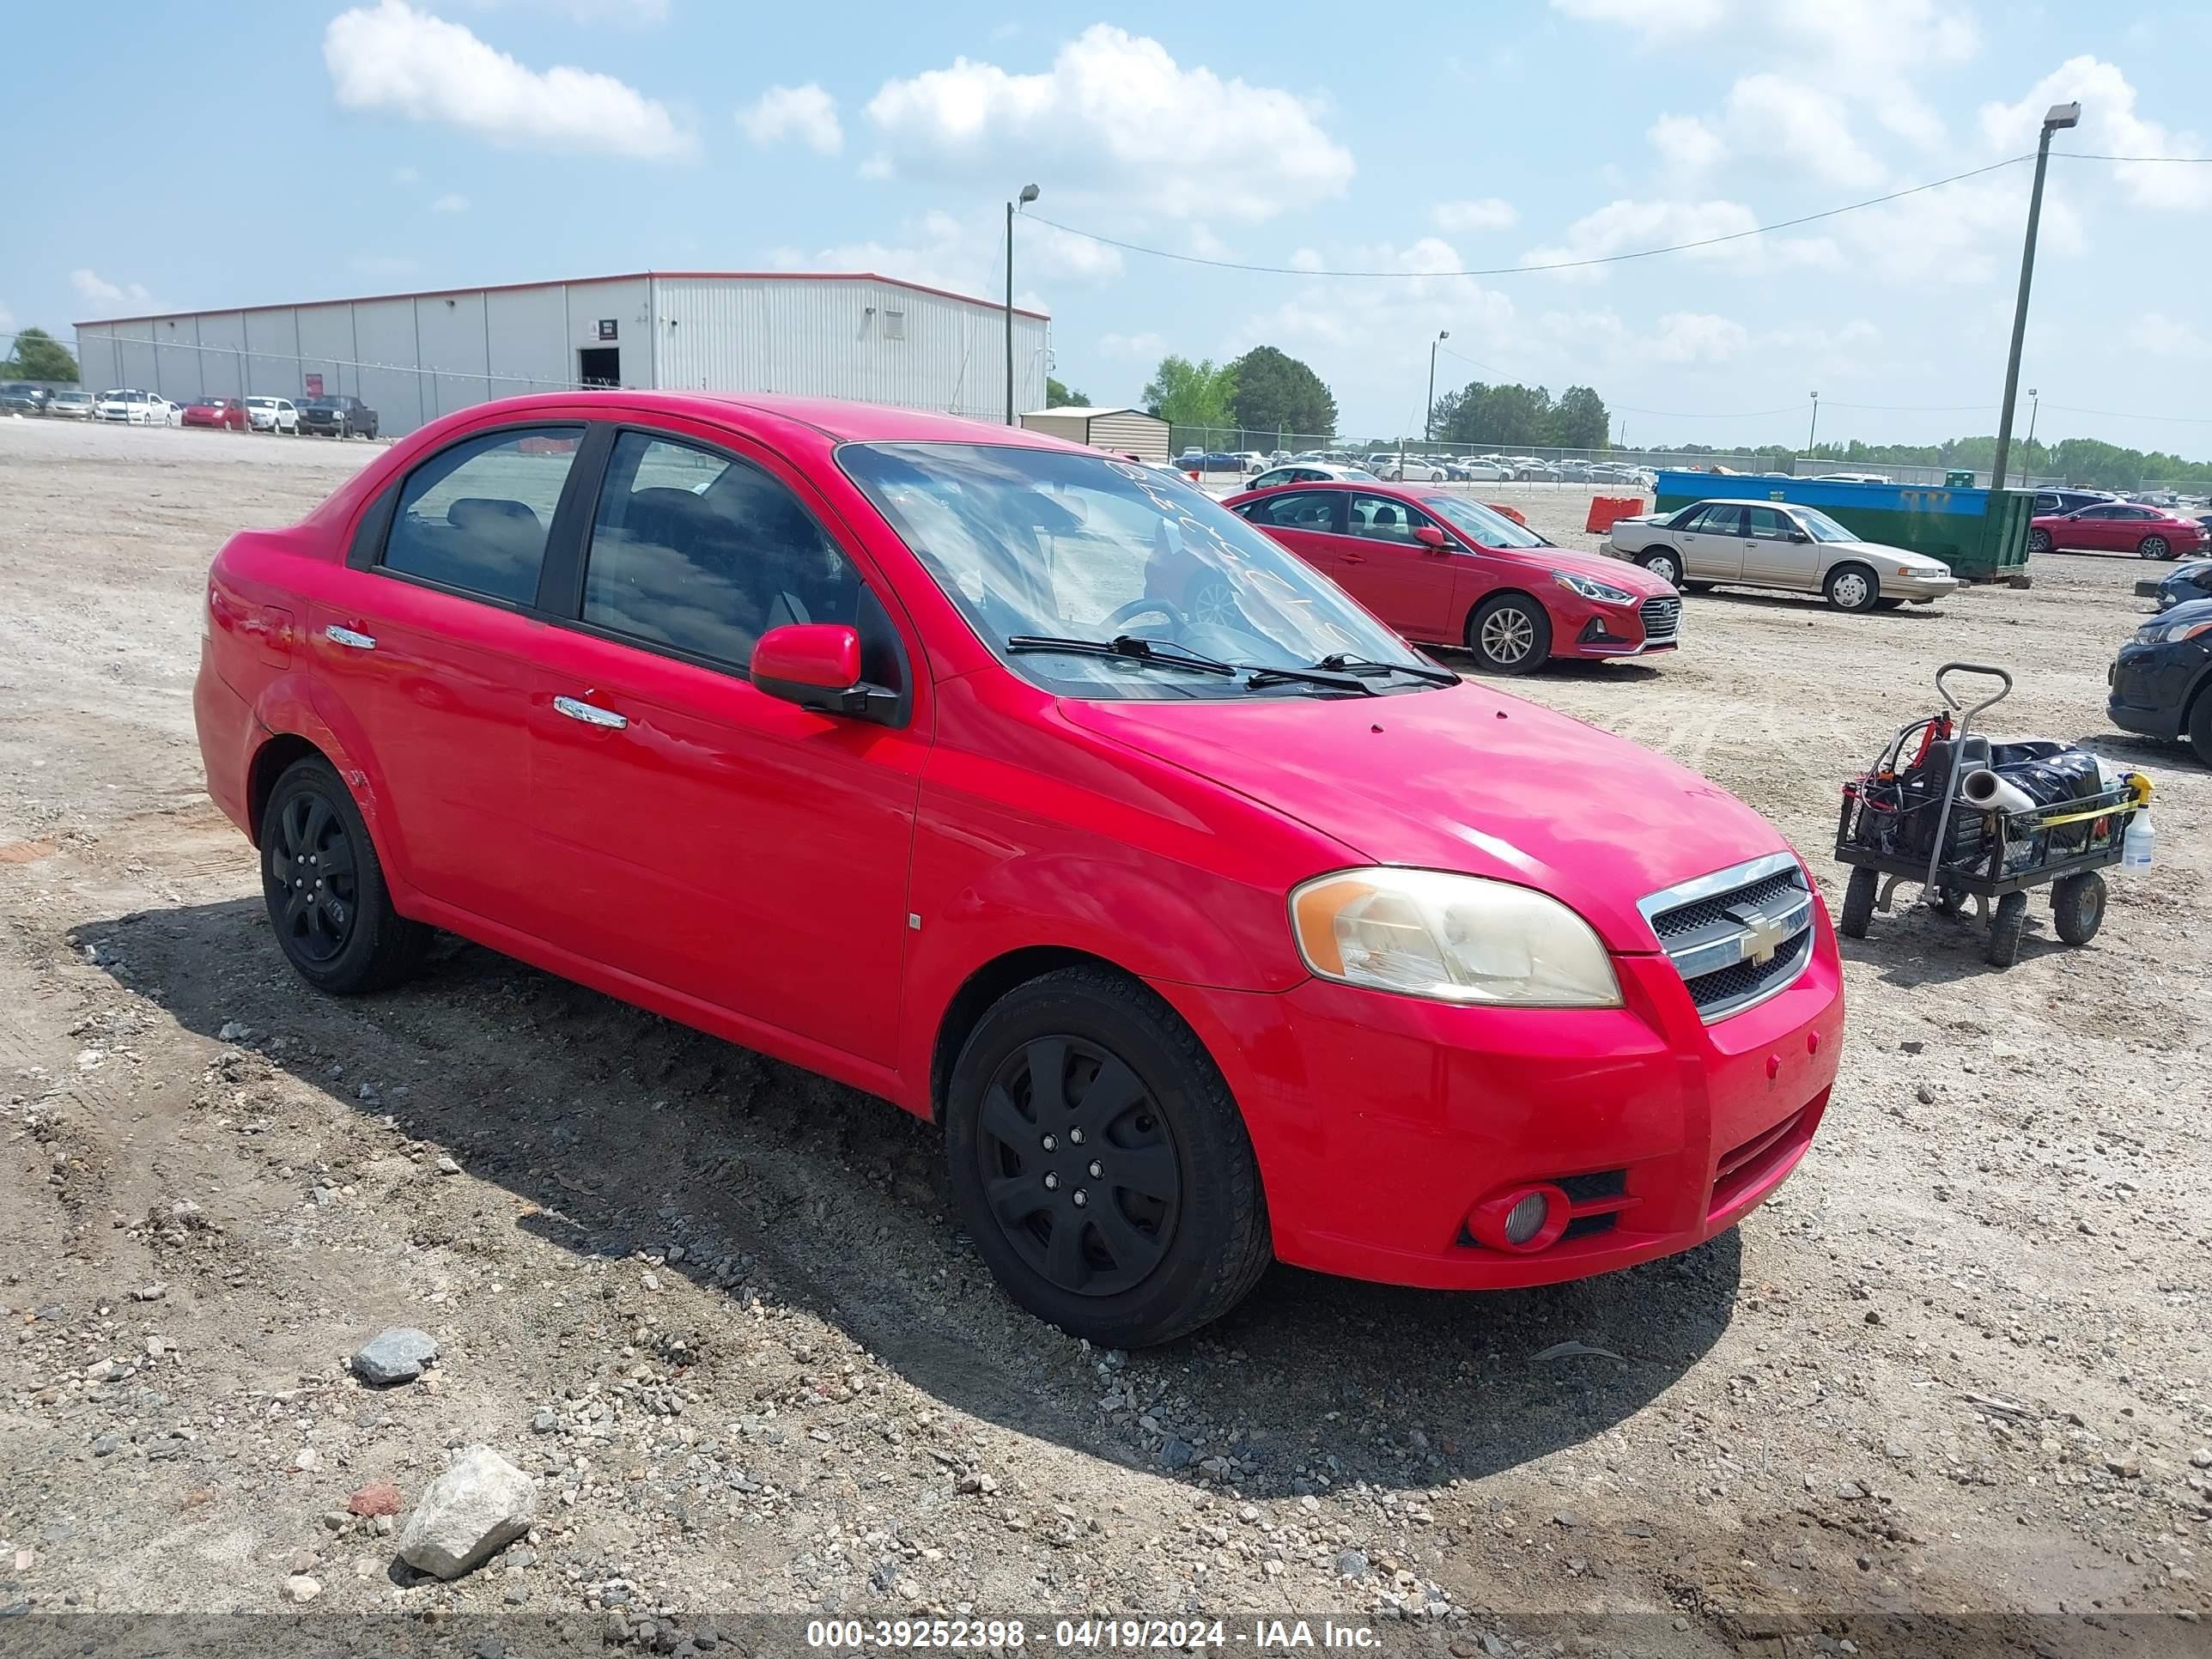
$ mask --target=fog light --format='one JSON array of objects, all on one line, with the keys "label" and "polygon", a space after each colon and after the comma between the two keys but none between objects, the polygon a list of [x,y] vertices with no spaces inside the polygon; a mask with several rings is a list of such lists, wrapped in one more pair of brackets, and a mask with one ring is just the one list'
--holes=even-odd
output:
[{"label": "fog light", "polygon": [[1553,1183],[1520,1183],[1475,1204],[1466,1218],[1467,1231],[1482,1246],[1518,1254],[1532,1254],[1549,1248],[1559,1239],[1571,1218],[1571,1206],[1565,1191]]},{"label": "fog light", "polygon": [[1523,1246],[1537,1235],[1547,1218],[1550,1203],[1542,1191],[1533,1191],[1519,1200],[1506,1215],[1503,1230],[1505,1241],[1516,1247]]}]

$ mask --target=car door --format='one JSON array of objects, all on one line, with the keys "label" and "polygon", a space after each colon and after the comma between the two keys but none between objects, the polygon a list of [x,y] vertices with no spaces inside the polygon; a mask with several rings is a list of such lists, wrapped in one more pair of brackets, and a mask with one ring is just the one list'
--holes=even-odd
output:
[{"label": "car door", "polygon": [[1681,559],[1684,579],[1718,581],[1739,580],[1742,574],[1741,508],[1735,503],[1711,503],[1698,510],[1672,536]]},{"label": "car door", "polygon": [[[1419,507],[1395,497],[1349,492],[1343,533],[1334,538],[1338,581],[1383,623],[1409,640],[1459,644],[1462,637],[1454,605],[1455,562],[1450,536]],[[1425,526],[1443,535],[1443,545],[1431,547],[1418,538]]]},{"label": "car door", "polygon": [[[544,935],[556,945],[708,1005],[886,1066],[896,1061],[898,984],[908,924],[906,896],[914,814],[929,733],[912,665],[921,660],[821,503],[778,457],[713,428],[670,422],[623,428],[610,445],[566,607],[574,620],[546,638],[531,708],[531,809],[544,880]],[[745,676],[759,635],[785,622],[849,623],[861,629],[866,677],[906,695],[902,723],[893,726],[818,714],[758,691]]]},{"label": "car door", "polygon": [[2054,534],[2054,546],[2081,550],[2105,550],[2118,544],[2118,520],[2125,509],[2108,503],[2079,509],[2062,527],[2063,534]]},{"label": "car door", "polygon": [[530,425],[477,428],[425,459],[369,510],[346,563],[307,608],[307,645],[318,687],[351,717],[330,723],[367,734],[402,874],[430,896],[507,926],[525,923],[539,878],[531,863],[527,715],[535,658],[550,630],[538,607],[539,583],[585,425],[539,419]]},{"label": "car door", "polygon": [[1310,564],[1334,579],[1340,575],[1342,514],[1348,493],[1341,490],[1286,490],[1248,503],[1239,510],[1250,522]]},{"label": "car door", "polygon": [[1740,543],[1744,580],[1779,587],[1810,590],[1819,587],[1818,547],[1789,514],[1774,507],[1753,503],[1741,508],[1743,522]]}]

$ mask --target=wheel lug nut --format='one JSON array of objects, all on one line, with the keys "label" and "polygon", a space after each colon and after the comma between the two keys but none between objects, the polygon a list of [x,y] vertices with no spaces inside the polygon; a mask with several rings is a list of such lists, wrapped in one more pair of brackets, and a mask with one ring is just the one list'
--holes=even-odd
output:
[{"label": "wheel lug nut", "polygon": [[1103,1177],[1103,1165],[1100,1162],[1094,1160],[1089,1164],[1089,1173],[1094,1178]]},{"label": "wheel lug nut", "polygon": [[1085,1138],[1083,1132],[1079,1128],[1070,1130],[1070,1139],[1072,1145],[1082,1145]]},{"label": "wheel lug nut", "polygon": [[1042,1185],[1048,1190],[1057,1190],[1059,1184],[1057,1174],[1048,1172],[1042,1177]]},{"label": "wheel lug nut", "polygon": [[1042,1137],[1042,1149],[1048,1153],[1056,1150],[1056,1138],[1049,1133]]},{"label": "wheel lug nut", "polygon": [[1078,1188],[1072,1194],[1072,1201],[1077,1207],[1083,1207],[1087,1202],[1086,1194],[1083,1189]]}]

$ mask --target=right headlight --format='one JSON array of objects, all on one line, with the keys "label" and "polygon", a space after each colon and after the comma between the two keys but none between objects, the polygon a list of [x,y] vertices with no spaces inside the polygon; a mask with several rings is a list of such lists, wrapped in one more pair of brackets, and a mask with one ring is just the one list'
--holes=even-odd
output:
[{"label": "right headlight", "polygon": [[1376,867],[1337,872],[1305,882],[1290,895],[1291,918],[1300,954],[1315,975],[1344,983],[1460,1003],[1561,1008],[1620,1006],[1620,990],[1604,948],[1591,927],[1567,906],[1532,889],[1471,876],[1421,870]]}]

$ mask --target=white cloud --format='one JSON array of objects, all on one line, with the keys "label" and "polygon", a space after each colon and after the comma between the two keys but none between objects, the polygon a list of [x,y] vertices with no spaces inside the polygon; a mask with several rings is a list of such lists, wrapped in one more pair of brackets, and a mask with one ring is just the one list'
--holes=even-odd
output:
[{"label": "white cloud", "polygon": [[324,56],[337,104],[348,109],[396,112],[410,119],[448,124],[508,148],[597,152],[653,160],[689,157],[697,146],[667,108],[613,76],[568,66],[535,71],[487,44],[465,27],[415,9],[403,0],[379,0],[338,14],[325,31]]},{"label": "white cloud", "polygon": [[2212,359],[2212,340],[2193,325],[2156,311],[2138,317],[2126,332],[2127,343],[2141,353],[2163,359],[2183,359],[2197,361]]},{"label": "white cloud", "polygon": [[471,205],[470,198],[457,192],[447,192],[435,198],[430,204],[430,211],[441,214],[459,214],[466,212]]},{"label": "white cloud", "polygon": [[1440,231],[1458,234],[1510,228],[1517,222],[1520,216],[1515,206],[1501,198],[1493,197],[1442,202],[1431,208],[1431,221]]},{"label": "white cloud", "polygon": [[1757,331],[1734,319],[1713,313],[1678,311],[1663,313],[1649,329],[1632,326],[1611,309],[1545,313],[1537,325],[1577,362],[1578,376],[1619,374],[1653,363],[1682,370],[1749,360],[1812,372],[1864,369],[1868,354],[1881,343],[1880,330],[1862,318],[1833,331],[1817,325]]},{"label": "white cloud", "polygon": [[103,278],[89,269],[79,268],[70,272],[70,283],[81,298],[98,307],[129,306],[147,310],[154,309],[152,295],[145,285],[137,283],[118,284]]},{"label": "white cloud", "polygon": [[1133,334],[1109,332],[1101,337],[1097,348],[1101,356],[1111,357],[1126,357],[1144,361],[1154,361],[1166,354],[1168,348],[1166,339],[1157,332],[1144,331]]},{"label": "white cloud", "polygon": [[[1404,272],[1407,279],[1368,284],[1315,283],[1269,308],[1249,315],[1219,355],[1233,356],[1254,343],[1273,343],[1297,355],[1313,354],[1316,372],[1333,383],[1364,380],[1390,386],[1389,398],[1412,387],[1416,403],[1389,412],[1389,420],[1419,423],[1419,400],[1428,364],[1429,344],[1443,328],[1453,336],[1437,370],[1439,389],[1470,373],[1458,357],[1480,357],[1519,349],[1512,300],[1473,278],[1451,274],[1467,263],[1451,243],[1426,236],[1404,246],[1389,244],[1346,249],[1333,263],[1346,268]],[[1332,359],[1344,366],[1340,375],[1325,367]]]},{"label": "white cloud", "polygon": [[1187,236],[1190,252],[1198,258],[1226,261],[1233,257],[1233,250],[1206,226],[1201,223],[1194,223],[1188,228]]},{"label": "white cloud", "polygon": [[[557,11],[578,24],[592,25],[608,22],[634,26],[657,25],[665,21],[670,13],[669,0],[522,0],[537,9]],[[478,9],[497,9],[514,0],[468,0]]]},{"label": "white cloud", "polygon": [[793,137],[821,155],[836,155],[843,148],[843,134],[834,99],[819,84],[810,82],[801,86],[773,86],[751,106],[737,112],[738,123],[755,144],[766,145]]},{"label": "white cloud", "polygon": [[1651,36],[1701,32],[1718,22],[1728,9],[1724,0],[1551,0],[1554,9],[1571,18],[1599,24],[1622,27]]},{"label": "white cloud", "polygon": [[1355,169],[1352,155],[1322,131],[1315,106],[1289,91],[1223,78],[1202,65],[1184,69],[1158,41],[1101,23],[1062,46],[1045,73],[1019,74],[966,58],[908,79],[886,81],[867,106],[867,115],[884,146],[876,159],[881,173],[1004,180],[1035,176],[1057,197],[1117,202],[1175,216],[1261,220],[1295,204],[1342,194]]},{"label": "white cloud", "polygon": [[1725,158],[1728,146],[1713,127],[1699,117],[1662,114],[1647,131],[1647,137],[1665,165],[1681,173],[1695,173],[1711,167]]},{"label": "white cloud", "polygon": [[1840,100],[1809,84],[1776,74],[1762,73],[1741,77],[1732,86],[1726,104],[1726,116],[1730,140],[1738,154],[1772,157],[1795,163],[1817,177],[1838,185],[1861,188],[1879,183],[1885,174],[1882,166],[1851,134],[1848,115]]},{"label": "white cloud", "polygon": [[[1838,234],[1854,247],[1854,267],[1900,284],[1972,284],[2012,279],[2019,260],[2025,210],[2021,178],[2008,172],[1916,194],[1837,220]],[[2039,257],[2075,257],[2086,251],[2087,237],[2069,189],[2056,184],[2046,189],[2039,240]]]},{"label": "white cloud", "polygon": [[[1703,241],[1720,236],[1738,236],[1738,240],[1686,250],[1682,257],[1747,272],[1834,264],[1836,246],[1826,237],[1740,236],[1759,223],[1750,207],[1730,200],[1617,199],[1571,224],[1560,243],[1531,248],[1523,257],[1523,264],[1536,265],[1599,258],[1648,248]],[[1563,281],[1603,281],[1607,269],[1601,264],[1554,272]]]},{"label": "white cloud", "polygon": [[421,175],[418,169],[411,166],[401,166],[393,168],[391,175],[393,184],[406,185],[419,182]]},{"label": "white cloud", "polygon": [[[2203,141],[2191,131],[2174,131],[2136,114],[2136,91],[2118,67],[2087,54],[2074,57],[2038,82],[2017,103],[1986,102],[1978,112],[1984,140],[1992,150],[2018,152],[2034,147],[2045,113],[2054,104],[2079,100],[2082,106],[2082,125],[2069,136],[2081,149],[2097,152],[2148,156],[2204,154]],[[2197,210],[2212,204],[2212,167],[2177,164],[2061,163],[2060,167],[2107,168],[2133,205],[2160,210]]]},{"label": "white cloud", "polygon": [[[979,297],[996,298],[1004,295],[1004,211],[985,209],[968,219],[936,209],[902,226],[898,242],[868,240],[833,245],[806,252],[788,246],[773,250],[770,261],[780,270],[867,270]],[[1091,283],[1120,275],[1124,266],[1118,249],[1026,220],[1017,226],[1016,267],[1024,283],[1057,280]],[[1048,310],[1034,293],[1017,295],[1017,303]]]}]

